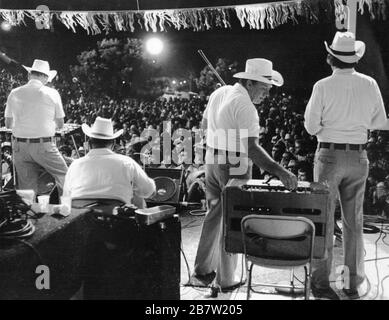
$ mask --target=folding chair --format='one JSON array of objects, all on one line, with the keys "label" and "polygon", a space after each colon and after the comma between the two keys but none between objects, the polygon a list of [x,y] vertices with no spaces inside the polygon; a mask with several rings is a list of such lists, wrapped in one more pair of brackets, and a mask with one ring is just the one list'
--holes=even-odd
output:
[{"label": "folding chair", "polygon": [[306,300],[309,300],[311,277],[311,267],[313,254],[315,231],[315,227],[312,221],[303,217],[260,215],[253,215],[244,216],[241,222],[241,227],[244,252],[248,280],[247,299],[250,299],[250,292],[253,291],[252,286],[252,271],[254,265],[270,268],[281,269],[292,269],[291,285],[283,285],[272,283],[256,283],[256,285],[263,286],[293,289],[294,268],[300,266],[304,266],[305,273],[304,290]]}]

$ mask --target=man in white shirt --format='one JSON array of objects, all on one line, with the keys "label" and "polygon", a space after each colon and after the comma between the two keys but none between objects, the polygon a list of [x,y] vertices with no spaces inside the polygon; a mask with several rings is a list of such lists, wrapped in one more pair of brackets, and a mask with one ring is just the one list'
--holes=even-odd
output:
[{"label": "man in white shirt", "polygon": [[343,242],[345,265],[347,269],[344,274],[350,278],[345,280],[343,291],[349,295],[356,295],[365,278],[364,265],[363,228],[363,204],[365,187],[369,166],[365,145],[367,141],[368,130],[381,128],[386,122],[386,114],[379,87],[373,78],[355,71],[354,67],[365,52],[365,44],[361,41],[356,41],[353,32],[337,32],[330,47],[325,43],[328,52],[327,61],[333,71],[332,75],[317,82],[314,86],[313,91],[305,112],[305,127],[310,135],[316,135],[318,142],[317,150],[315,155],[314,176],[314,181],[328,183],[330,187],[330,199],[326,229],[326,254],[325,259],[314,262],[312,290],[315,296],[333,299],[338,298],[329,283],[332,261],[334,221],[334,214],[336,199],[340,198],[343,226]]},{"label": "man in white shirt", "polygon": [[70,166],[65,178],[64,192],[64,196],[68,196],[74,199],[106,199],[117,200],[126,204],[131,204],[135,196],[142,198],[148,198],[156,191],[155,183],[134,160],[127,156],[114,153],[112,150],[114,140],[122,134],[123,130],[114,133],[111,120],[99,117],[97,117],[92,127],[85,124],[82,125],[82,130],[89,138],[89,144],[91,149],[88,154],[84,157],[74,160]]},{"label": "man in white shirt", "polygon": [[57,90],[56,90],[45,85],[54,78],[57,72],[55,70],[51,70],[47,61],[39,60],[35,60],[32,67],[24,67],[29,73],[29,79],[28,83],[20,87],[13,89],[8,97],[5,112],[5,119],[6,127],[12,129],[13,139],[13,153],[17,179],[17,188],[22,189],[32,189],[39,194],[38,180],[43,170],[49,173],[55,180],[60,192],[62,192],[65,175],[67,170],[67,166],[56,146],[54,140],[56,126],[59,129],[63,127],[65,114],[63,108],[61,98]]},{"label": "man in white shirt", "polygon": [[203,116],[202,128],[207,130],[206,173],[206,194],[208,210],[203,226],[195,263],[195,269],[190,281],[191,285],[209,285],[216,276],[215,285],[223,291],[230,291],[242,284],[235,273],[238,255],[225,252],[223,237],[223,217],[221,205],[222,190],[230,178],[250,179],[252,170],[252,161],[261,168],[279,177],[286,187],[293,190],[297,187],[297,178],[274,161],[259,144],[259,116],[253,103],[259,103],[267,96],[272,85],[280,86],[284,83],[281,74],[273,70],[272,62],[265,59],[249,59],[246,63],[246,70],[233,76],[241,80],[233,86],[223,86],[212,93]]}]

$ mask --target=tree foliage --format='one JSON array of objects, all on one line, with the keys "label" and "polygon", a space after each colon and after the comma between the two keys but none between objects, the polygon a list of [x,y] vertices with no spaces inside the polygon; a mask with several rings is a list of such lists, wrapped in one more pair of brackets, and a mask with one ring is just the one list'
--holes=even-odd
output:
[{"label": "tree foliage", "polygon": [[115,97],[135,95],[140,91],[144,91],[147,81],[158,74],[158,69],[151,59],[145,54],[143,42],[140,39],[129,38],[125,39],[107,39],[97,42],[96,48],[81,53],[77,57],[79,64],[71,67],[72,76],[77,78],[83,90],[91,95],[97,95],[105,94],[111,97]]},{"label": "tree foliage", "polygon": [[[201,70],[199,78],[196,79],[196,84],[199,91],[205,93],[203,94],[208,95],[215,90],[220,82],[209,66],[206,66]],[[237,68],[238,64],[237,62],[232,62],[228,59],[224,58],[219,58],[214,66],[215,69],[227,85],[233,83],[233,74],[237,72]]]}]

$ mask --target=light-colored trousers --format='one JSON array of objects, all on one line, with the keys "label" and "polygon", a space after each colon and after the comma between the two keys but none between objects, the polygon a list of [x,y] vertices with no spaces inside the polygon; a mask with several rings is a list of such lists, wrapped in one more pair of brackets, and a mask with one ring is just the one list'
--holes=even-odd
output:
[{"label": "light-colored trousers", "polygon": [[59,188],[59,193],[62,194],[65,177],[68,168],[63,158],[57,148],[54,142],[34,143],[20,142],[13,139],[13,153],[17,179],[17,185],[18,189],[33,189],[37,195],[39,192],[39,178],[44,170],[47,172],[54,178],[58,188]]},{"label": "light-colored trousers", "polygon": [[[238,259],[238,255],[225,252],[223,229],[224,222],[222,208],[222,192],[224,187],[230,178],[248,179],[251,178],[252,168],[252,162],[245,165],[237,164],[233,161],[229,162],[227,157],[214,156],[214,150],[209,148],[206,153],[206,163],[205,167],[206,173],[206,195],[208,210],[203,223],[200,240],[197,251],[194,269],[195,274],[204,275],[216,270],[216,285],[223,287],[227,287],[237,283],[239,277],[235,275]],[[233,170],[240,166],[238,170],[239,174],[235,176]],[[247,157],[246,161],[242,160],[242,163],[247,162]]]},{"label": "light-colored trousers", "polygon": [[329,279],[331,271],[333,255],[333,249],[334,215],[336,202],[339,197],[342,216],[343,235],[342,237],[344,257],[344,264],[348,269],[343,275],[345,288],[349,288],[356,289],[363,281],[365,276],[364,267],[363,221],[363,205],[366,179],[368,175],[368,169],[369,161],[365,150],[360,151],[346,150],[334,150],[332,146],[331,149],[320,148],[316,151],[314,169],[314,181],[328,183],[330,191],[330,198],[328,210],[328,219],[326,229],[326,252],[325,259],[321,260],[314,260],[313,267],[313,282],[316,287],[325,288],[329,286]]}]

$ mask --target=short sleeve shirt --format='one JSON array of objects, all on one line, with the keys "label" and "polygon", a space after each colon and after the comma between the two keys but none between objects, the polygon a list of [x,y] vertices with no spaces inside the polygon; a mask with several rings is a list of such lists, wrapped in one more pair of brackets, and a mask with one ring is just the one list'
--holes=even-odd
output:
[{"label": "short sleeve shirt", "polygon": [[5,117],[12,118],[14,125],[12,129],[13,135],[20,138],[30,138],[49,137],[54,136],[56,126],[55,119],[64,118],[65,114],[63,108],[61,98],[57,90],[43,85],[39,80],[30,80],[26,85],[13,89],[8,97],[5,112]]},{"label": "short sleeve shirt", "polygon": [[245,146],[242,140],[249,137],[259,137],[259,118],[258,113],[250,98],[246,89],[238,83],[232,86],[223,86],[212,93],[203,116],[208,121],[207,134],[207,145],[215,149],[219,149],[236,152],[247,152],[247,146]]}]

